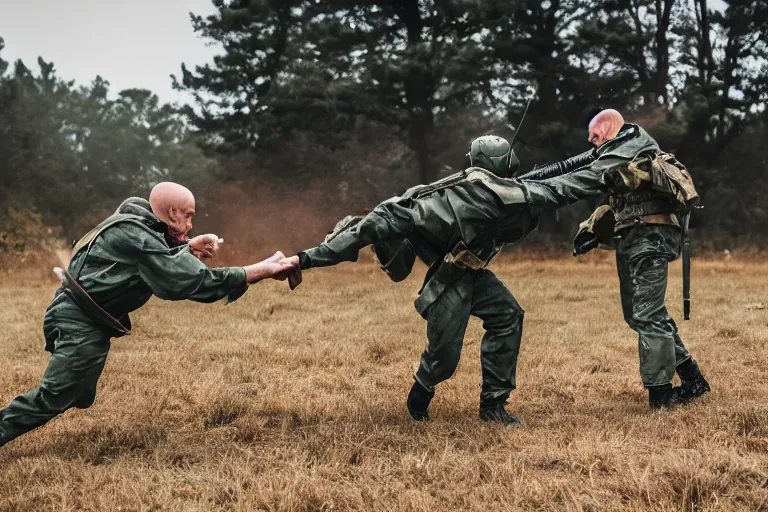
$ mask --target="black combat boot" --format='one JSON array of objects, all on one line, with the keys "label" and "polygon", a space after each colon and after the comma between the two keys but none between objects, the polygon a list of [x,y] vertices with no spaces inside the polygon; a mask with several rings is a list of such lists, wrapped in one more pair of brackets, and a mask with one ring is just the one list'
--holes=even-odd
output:
[{"label": "black combat boot", "polygon": [[510,426],[516,426],[520,424],[520,420],[516,417],[509,414],[505,408],[506,400],[488,404],[481,404],[479,414],[480,418],[484,421],[489,422],[495,422]]},{"label": "black combat boot", "polygon": [[651,409],[671,409],[673,406],[673,391],[672,384],[665,385],[648,387],[649,399],[649,404]]},{"label": "black combat boot", "polygon": [[417,421],[425,421],[429,419],[428,411],[428,407],[435,394],[434,390],[430,391],[424,388],[416,379],[408,395],[407,402],[408,411],[413,419]]},{"label": "black combat boot", "polygon": [[679,365],[676,370],[681,380],[681,385],[673,388],[673,402],[685,405],[700,397],[711,390],[707,381],[702,374],[695,360],[692,358],[687,361]]}]

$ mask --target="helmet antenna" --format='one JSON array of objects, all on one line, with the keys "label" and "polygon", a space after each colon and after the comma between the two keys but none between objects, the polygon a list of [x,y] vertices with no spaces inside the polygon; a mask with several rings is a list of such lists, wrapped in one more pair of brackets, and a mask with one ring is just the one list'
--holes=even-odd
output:
[{"label": "helmet antenna", "polygon": [[523,123],[533,98],[535,95],[535,89],[534,92],[529,96],[525,107],[519,123],[517,128],[510,143],[510,148],[513,148],[516,139],[521,127]]}]

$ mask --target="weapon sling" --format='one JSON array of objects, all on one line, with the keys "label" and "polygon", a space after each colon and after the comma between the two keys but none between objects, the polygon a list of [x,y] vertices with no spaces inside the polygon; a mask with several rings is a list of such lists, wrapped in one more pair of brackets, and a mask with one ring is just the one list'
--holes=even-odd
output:
[{"label": "weapon sling", "polygon": [[683,315],[685,321],[690,319],[691,300],[690,293],[690,285],[691,277],[690,273],[691,265],[691,246],[689,232],[689,223],[691,212],[689,209],[685,214],[682,224],[682,250],[683,306]]},{"label": "weapon sling", "polygon": [[79,308],[90,318],[98,323],[111,329],[120,335],[127,335],[131,334],[130,328],[125,326],[96,303],[80,284],[79,279],[87,258],[94,242],[100,233],[99,232],[88,244],[84,256],[74,275],[70,274],[67,270],[59,267],[54,268],[54,274],[58,277],[62,284],[63,292],[68,294]]}]

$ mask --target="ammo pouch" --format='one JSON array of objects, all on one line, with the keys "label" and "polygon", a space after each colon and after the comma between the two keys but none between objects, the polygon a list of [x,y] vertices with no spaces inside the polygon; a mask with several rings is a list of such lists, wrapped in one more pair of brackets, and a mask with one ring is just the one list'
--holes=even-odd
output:
[{"label": "ammo pouch", "polygon": [[698,203],[700,198],[694,186],[692,178],[686,167],[675,158],[675,156],[669,153],[660,153],[651,159],[651,168],[652,188],[664,192],[670,193],[687,209]]},{"label": "ammo pouch", "polygon": [[628,165],[615,168],[605,173],[603,177],[603,184],[615,194],[620,194],[634,191],[647,184],[649,189],[672,197],[686,209],[687,209],[699,202],[700,198],[694,186],[692,178],[685,166],[676,159],[674,155],[669,153],[660,152],[653,154],[648,154],[636,157]]},{"label": "ammo pouch", "polygon": [[594,211],[590,217],[579,225],[578,231],[573,241],[573,255],[575,256],[584,254],[595,248],[615,250],[616,246],[614,237],[614,233],[616,221],[614,214],[609,205],[602,205]]}]

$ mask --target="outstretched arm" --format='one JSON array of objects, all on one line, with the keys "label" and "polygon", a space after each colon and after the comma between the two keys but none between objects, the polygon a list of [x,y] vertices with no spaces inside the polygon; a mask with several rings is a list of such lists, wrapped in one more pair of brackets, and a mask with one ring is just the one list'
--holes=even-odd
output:
[{"label": "outstretched arm", "polygon": [[359,250],[374,243],[397,237],[404,237],[412,233],[420,218],[419,204],[415,201],[399,203],[395,201],[389,201],[381,204],[365,217],[349,229],[343,231],[330,240],[296,255],[302,269],[330,266],[346,261],[357,261]]},{"label": "outstretched arm", "polygon": [[170,249],[161,238],[137,226],[126,225],[124,229],[109,230],[104,234],[125,258],[129,258],[137,265],[140,277],[156,296],[166,300],[190,300],[207,303],[226,298],[231,302],[243,295],[250,284],[269,277],[284,279],[297,268],[293,263],[282,261],[284,256],[281,252],[260,263],[244,267],[209,268],[193,254],[188,244]]},{"label": "outstretched arm", "polygon": [[155,295],[164,300],[183,300],[187,299],[205,303],[214,302],[226,297],[232,302],[244,294],[248,286],[245,269],[240,267],[210,268],[197,258],[187,246],[174,249],[166,249],[159,242],[156,247],[145,244],[138,259],[139,274]]},{"label": "outstretched arm", "polygon": [[527,199],[531,205],[543,207],[551,206],[558,207],[564,206],[585,198],[609,192],[614,192],[623,187],[623,181],[620,175],[627,165],[640,155],[658,152],[659,148],[655,140],[642,129],[634,124],[621,131],[616,137],[603,143],[595,153],[596,159],[578,170],[554,178],[537,181],[520,180],[527,190]]},{"label": "outstretched arm", "polygon": [[603,194],[608,191],[608,185],[604,178],[605,172],[617,166],[627,163],[626,159],[612,156],[604,156],[579,170],[552,178],[540,181],[524,180],[519,181],[526,191],[526,198],[531,206],[543,207],[553,207],[557,208],[571,204],[579,200]]}]

